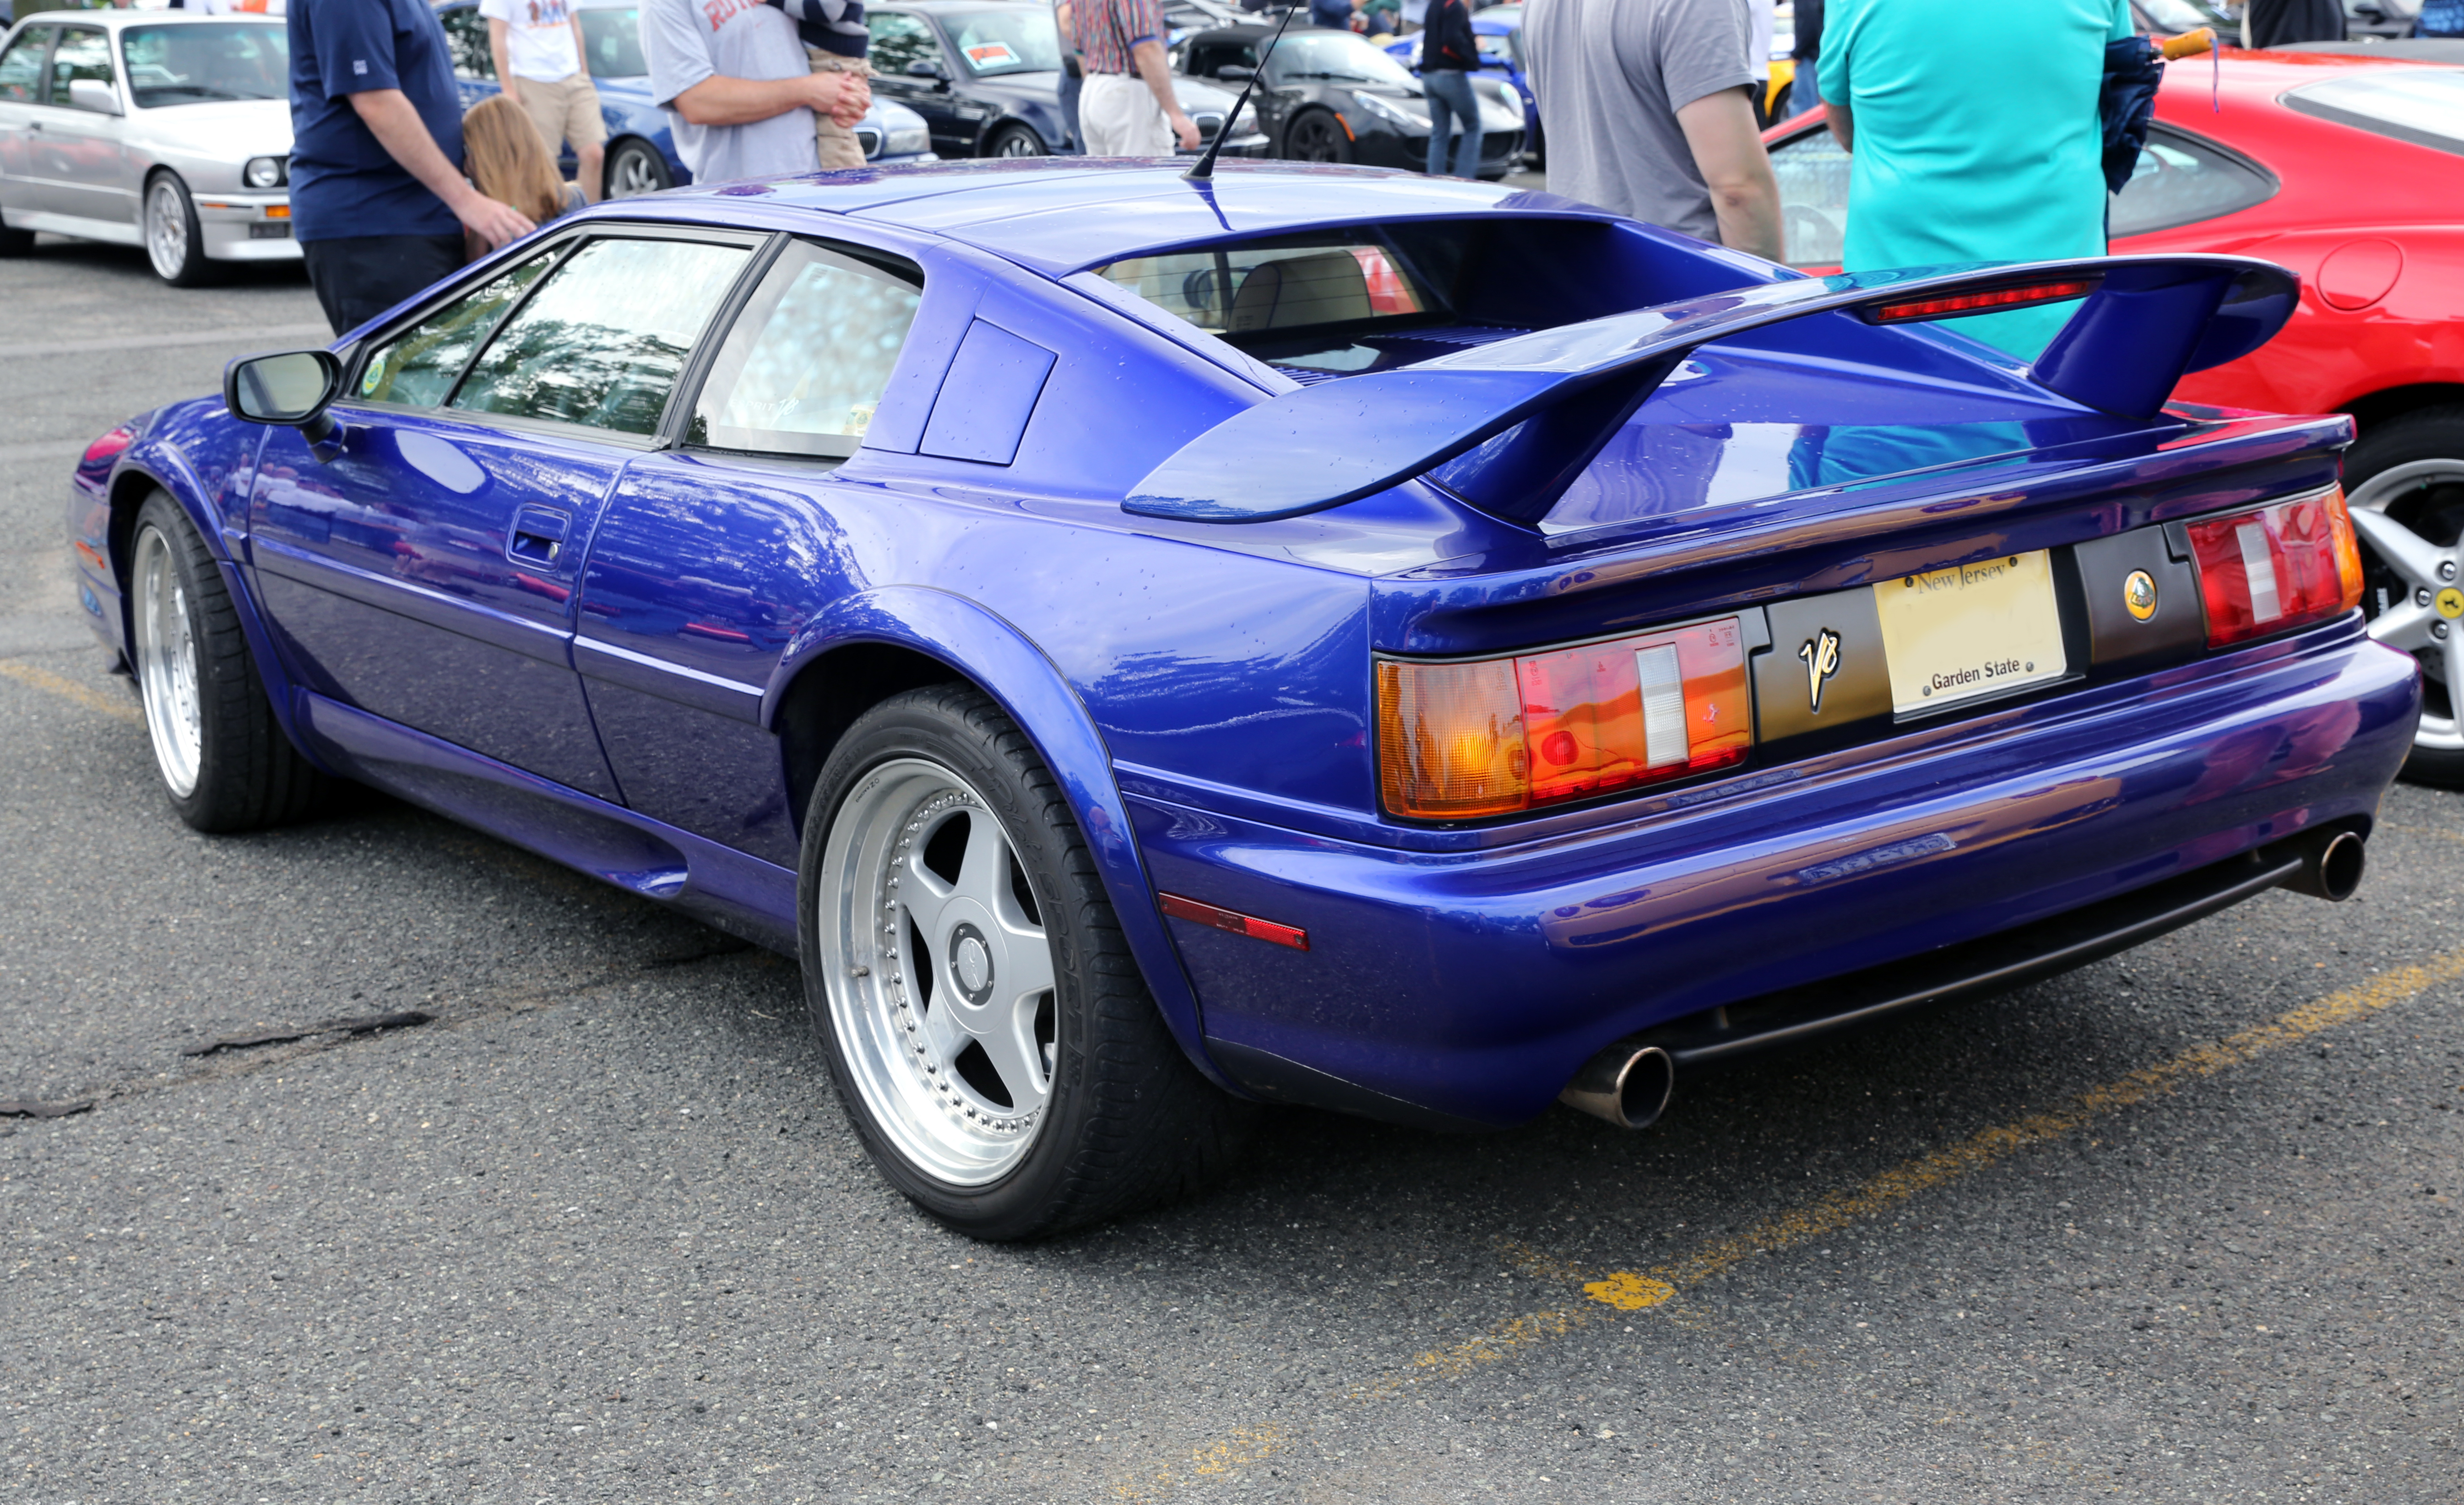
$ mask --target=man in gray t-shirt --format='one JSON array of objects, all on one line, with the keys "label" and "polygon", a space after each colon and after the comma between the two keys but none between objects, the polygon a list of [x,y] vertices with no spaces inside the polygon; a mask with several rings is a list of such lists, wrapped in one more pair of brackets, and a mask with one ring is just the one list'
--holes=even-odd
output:
[{"label": "man in gray t-shirt", "polygon": [[1528,0],[1522,31],[1525,55],[1547,139],[1549,190],[1774,260],[1782,258],[1777,185],[1754,123],[1749,51],[1752,28],[1747,0]]},{"label": "man in gray t-shirt", "polygon": [[855,73],[813,72],[794,21],[780,8],[751,0],[642,0],[640,25],[654,97],[669,114],[678,155],[699,183],[820,170],[813,112],[825,112],[852,127],[869,106],[869,85]]}]

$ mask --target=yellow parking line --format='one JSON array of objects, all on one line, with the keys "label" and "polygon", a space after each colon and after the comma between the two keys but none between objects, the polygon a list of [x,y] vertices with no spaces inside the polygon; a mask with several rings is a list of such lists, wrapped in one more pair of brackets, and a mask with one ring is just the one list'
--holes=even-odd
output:
[{"label": "yellow parking line", "polygon": [[31,687],[66,698],[87,709],[123,721],[142,724],[142,712],[124,699],[115,698],[33,665],[11,661],[0,661],[0,674]]},{"label": "yellow parking line", "polygon": [[[1981,1130],[1956,1145],[1907,1160],[1856,1186],[1765,1220],[1745,1232],[1647,1272],[1596,1270],[1521,1245],[1506,1245],[1506,1259],[1527,1273],[1580,1291],[1582,1302],[1504,1320],[1481,1336],[1418,1356],[1409,1365],[1354,1387],[1352,1400],[1388,1400],[1428,1384],[1457,1380],[1589,1327],[1666,1303],[1684,1289],[1727,1272],[1756,1254],[1796,1247],[1986,1168],[2023,1149],[2072,1134],[2092,1122],[2406,1001],[2433,986],[2464,978],[2464,949],[2457,949],[2304,1004],[2269,1020],[2086,1091],[2058,1108]],[[1160,1499],[1182,1486],[1229,1472],[1228,1461],[1250,1462],[1291,1450],[1299,1436],[1271,1429],[1238,1429],[1232,1442],[1194,1449],[1188,1464],[1113,1487],[1117,1498]]]}]

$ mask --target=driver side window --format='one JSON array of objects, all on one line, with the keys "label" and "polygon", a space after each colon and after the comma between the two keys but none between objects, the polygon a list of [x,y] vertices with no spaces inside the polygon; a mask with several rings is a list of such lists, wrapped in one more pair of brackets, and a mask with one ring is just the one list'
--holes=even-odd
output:
[{"label": "driver side window", "polygon": [[866,18],[870,36],[869,62],[875,74],[904,76],[913,61],[941,62],[939,50],[928,27],[913,16],[893,12],[874,12]]},{"label": "driver side window", "polygon": [[364,366],[357,388],[360,401],[431,408],[446,400],[472,355],[519,295],[556,260],[556,251],[534,258],[436,312],[375,352]]},{"label": "driver side window", "polygon": [[82,28],[64,28],[52,56],[49,102],[56,106],[72,107],[71,85],[74,80],[92,79],[109,86],[114,77],[109,40],[101,31]]}]

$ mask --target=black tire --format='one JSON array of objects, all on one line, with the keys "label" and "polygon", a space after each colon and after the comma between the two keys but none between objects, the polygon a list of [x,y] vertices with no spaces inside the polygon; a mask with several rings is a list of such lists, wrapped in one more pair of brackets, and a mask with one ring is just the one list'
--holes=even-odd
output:
[{"label": "black tire", "polygon": [[[203,833],[234,833],[292,822],[313,812],[327,782],[296,749],[276,721],[220,570],[182,510],[159,490],[143,503],[132,533],[126,591],[131,614],[133,668],[166,795],[182,820]],[[194,708],[192,774],[185,791],[173,771],[184,755],[165,750],[165,716],[179,715],[162,672],[178,654],[149,639],[143,592],[155,557],[176,579],[179,593],[165,601],[165,617],[185,620],[188,693]]]},{"label": "black tire", "polygon": [[1043,157],[1050,154],[1039,135],[1029,127],[1020,123],[1010,123],[998,128],[986,138],[981,153],[985,158]]},{"label": "black tire", "polygon": [[[820,773],[807,811],[800,870],[800,934],[808,1010],[848,1120],[887,1180],[929,1215],[967,1236],[998,1242],[1044,1236],[1194,1191],[1233,1160],[1257,1111],[1214,1087],[1190,1063],[1164,1023],[1130,951],[1066,796],[1023,732],[987,695],[967,685],[942,685],[901,693],[869,709],[845,734]],[[890,941],[863,954],[840,938],[881,917],[871,887],[825,875],[850,872],[860,826],[879,827],[883,781],[928,764],[957,775],[996,818],[1049,948],[1051,1039],[1044,1058],[1049,1084],[1026,1142],[992,1179],[971,1186],[935,1173],[902,1145],[899,1124],[867,1097],[866,1081],[882,1091],[884,1056],[862,1038],[869,997],[889,996],[889,983],[849,958],[867,953],[888,974],[916,964],[928,994],[933,977],[920,935],[891,927],[911,953],[903,962]],[[917,848],[904,875],[920,885],[927,849]],[[917,831],[891,801],[890,830]],[[907,857],[887,862],[891,891]],[[833,907],[850,893],[859,904],[851,912]],[[962,1000],[944,992],[937,1006],[956,1009]]]},{"label": "black tire", "polygon": [[141,232],[152,270],[167,284],[183,288],[203,287],[221,280],[222,268],[206,256],[201,228],[192,197],[184,182],[174,172],[163,171],[148,179],[141,208]]},{"label": "black tire", "polygon": [[[2464,406],[2416,408],[2366,428],[2346,454],[2343,482],[2357,510],[2378,510],[2448,556],[2449,579],[2464,570]],[[2443,643],[2416,650],[2426,669],[2424,720],[2401,774],[2410,781],[2445,788],[2464,788],[2464,686],[2455,683]],[[2364,552],[2365,568],[2365,609],[2380,631],[2381,600],[2397,601],[2423,586],[2404,578],[2371,548],[2365,534]],[[2464,634],[2464,620],[2441,623],[2450,634]]]},{"label": "black tire", "polygon": [[0,223],[0,257],[16,257],[31,253],[35,245],[35,232],[8,227]]},{"label": "black tire", "polygon": [[1353,142],[1332,112],[1320,108],[1303,111],[1286,127],[1284,160],[1312,163],[1347,164],[1353,160]]},{"label": "black tire", "polygon": [[1546,165],[1546,142],[1540,116],[1535,106],[1527,105],[1527,136],[1524,156],[1526,166],[1535,170],[1544,170]]},{"label": "black tire", "polygon": [[635,138],[623,139],[608,149],[603,163],[603,198],[613,199],[664,190],[673,185],[673,176],[659,152],[648,142]]}]

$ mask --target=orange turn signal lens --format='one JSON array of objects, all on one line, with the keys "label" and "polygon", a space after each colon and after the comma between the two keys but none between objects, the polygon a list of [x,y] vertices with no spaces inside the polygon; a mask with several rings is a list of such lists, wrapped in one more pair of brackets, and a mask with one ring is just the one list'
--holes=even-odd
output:
[{"label": "orange turn signal lens", "polygon": [[2101,278],[2084,278],[2012,286],[1965,294],[1885,303],[1869,308],[1864,316],[1876,324],[1924,320],[2019,307],[2082,297],[2095,291]]},{"label": "orange turn signal lens", "polygon": [[1376,665],[1381,796],[1389,813],[1415,818],[1458,819],[1510,813],[1741,763],[1752,744],[1750,709],[1739,620],[1728,618],[1685,627],[1510,659],[1437,665],[1384,661]]}]

